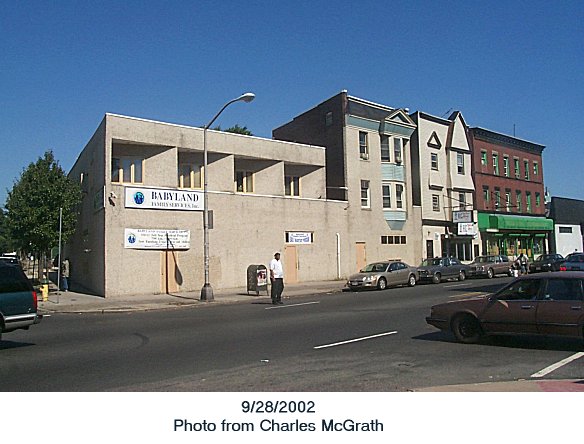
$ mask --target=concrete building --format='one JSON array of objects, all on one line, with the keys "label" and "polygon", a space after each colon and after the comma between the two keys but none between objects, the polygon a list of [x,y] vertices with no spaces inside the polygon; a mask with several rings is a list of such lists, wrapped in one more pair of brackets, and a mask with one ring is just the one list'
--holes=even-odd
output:
[{"label": "concrete building", "polygon": [[[245,285],[247,265],[268,264],[275,251],[281,251],[287,282],[343,278],[355,270],[355,261],[346,259],[355,247],[355,233],[359,233],[364,218],[353,220],[347,216],[347,202],[326,199],[325,176],[325,148],[318,146],[285,142],[208,130],[209,171],[203,171],[203,129],[116,115],[107,114],[78,158],[68,176],[80,182],[84,194],[76,233],[67,246],[66,253],[70,257],[72,287],[104,296],[124,294],[165,293],[200,290],[204,282],[203,226],[202,218],[203,174],[208,178],[208,204],[213,216],[210,232],[210,282],[214,288],[227,288]],[[359,201],[359,190],[350,190]]]},{"label": "concrete building", "polygon": [[410,155],[410,139],[416,127],[406,110],[393,108],[349,95],[345,90],[299,115],[289,122],[273,130],[273,137],[278,140],[319,145],[326,147],[326,185],[328,198],[346,200],[346,217],[348,221],[348,236],[351,240],[348,262],[353,264],[352,271],[357,271],[368,262],[398,257],[415,266],[421,259],[421,215],[419,206],[414,205],[410,180],[412,163]]},{"label": "concrete building", "polygon": [[472,176],[471,151],[470,143],[467,133],[467,126],[460,112],[454,112],[447,120],[421,112],[416,112],[411,116],[417,127],[412,137],[411,144],[413,204],[422,208],[422,234],[424,249],[422,257],[453,256],[465,261],[469,261],[479,254],[479,242],[477,238],[477,217],[473,202],[474,187]]},{"label": "concrete building", "polygon": [[476,189],[475,200],[478,211],[478,222],[481,240],[481,254],[504,254],[515,257],[522,252],[532,258],[548,251],[547,239],[553,230],[553,221],[545,217],[542,153],[545,146],[481,128],[476,127],[470,129],[473,153],[473,177]]},{"label": "concrete building", "polygon": [[564,256],[575,251],[580,252],[584,251],[584,201],[573,199],[557,197],[552,197],[549,206],[549,216],[554,222],[554,232],[550,239],[550,248],[551,252],[560,254]]}]

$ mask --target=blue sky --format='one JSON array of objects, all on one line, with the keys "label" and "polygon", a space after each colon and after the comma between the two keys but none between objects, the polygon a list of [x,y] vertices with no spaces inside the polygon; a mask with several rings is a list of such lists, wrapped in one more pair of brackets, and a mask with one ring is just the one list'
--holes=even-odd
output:
[{"label": "blue sky", "polygon": [[460,110],[469,125],[483,127],[545,145],[543,166],[545,183],[552,195],[584,199],[584,188],[579,184],[584,163],[583,131],[584,125],[584,1],[574,1],[320,1],[179,1],[157,2],[127,1],[28,1],[4,0],[0,4],[0,206],[24,168],[50,148],[67,172],[107,112],[194,126],[205,125],[225,102],[248,90],[257,94],[255,102],[234,104],[217,121],[224,129],[237,123],[248,127],[256,136],[271,137],[271,130],[344,89],[355,96],[394,107],[404,107],[446,117],[450,110]]}]

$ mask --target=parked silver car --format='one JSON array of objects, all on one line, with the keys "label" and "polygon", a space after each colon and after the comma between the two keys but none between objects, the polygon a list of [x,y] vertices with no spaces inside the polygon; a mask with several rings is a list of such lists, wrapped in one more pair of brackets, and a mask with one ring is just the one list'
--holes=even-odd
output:
[{"label": "parked silver car", "polygon": [[506,255],[485,255],[483,256],[477,256],[470,265],[470,272],[472,277],[477,277],[481,276],[489,278],[492,278],[498,274],[504,274],[508,276],[512,276],[512,263]]},{"label": "parked silver car", "polygon": [[353,291],[368,288],[375,288],[382,290],[391,286],[405,285],[414,286],[418,280],[418,273],[416,268],[398,260],[382,261],[369,264],[358,273],[350,276],[346,286]]}]

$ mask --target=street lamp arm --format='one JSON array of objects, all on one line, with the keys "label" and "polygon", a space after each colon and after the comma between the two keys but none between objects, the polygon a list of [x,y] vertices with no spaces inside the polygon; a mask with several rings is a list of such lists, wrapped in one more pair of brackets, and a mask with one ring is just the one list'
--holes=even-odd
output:
[{"label": "street lamp arm", "polygon": [[252,93],[245,93],[238,97],[227,102],[216,114],[212,119],[204,128],[206,130],[210,127],[226,108],[233,103],[239,101],[243,101],[247,103],[251,102],[255,97],[256,96]]}]

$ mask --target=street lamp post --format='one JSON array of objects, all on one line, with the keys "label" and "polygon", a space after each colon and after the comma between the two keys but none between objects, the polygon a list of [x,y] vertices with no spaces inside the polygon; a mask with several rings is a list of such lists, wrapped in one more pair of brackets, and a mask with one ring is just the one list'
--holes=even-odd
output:
[{"label": "street lamp post", "polygon": [[203,173],[204,171],[204,187],[203,191],[204,201],[203,219],[204,237],[204,277],[205,283],[201,290],[200,299],[202,301],[213,301],[214,299],[213,290],[209,278],[209,236],[208,189],[208,160],[207,137],[207,130],[215,121],[224,110],[230,105],[235,102],[242,101],[248,103],[252,101],[255,97],[254,93],[248,92],[226,103],[213,118],[204,128],[203,138],[204,152]]}]

